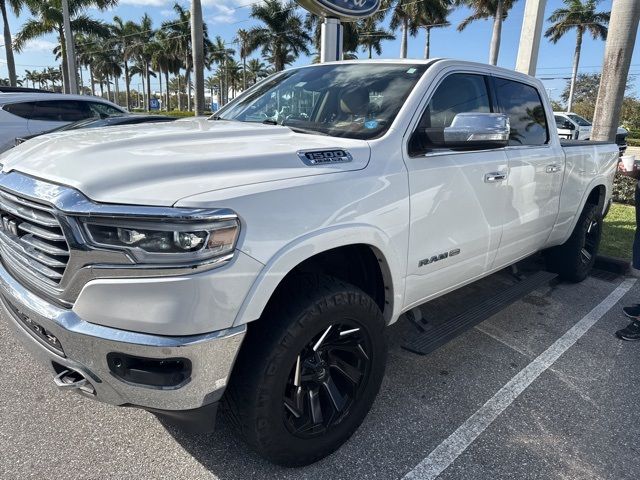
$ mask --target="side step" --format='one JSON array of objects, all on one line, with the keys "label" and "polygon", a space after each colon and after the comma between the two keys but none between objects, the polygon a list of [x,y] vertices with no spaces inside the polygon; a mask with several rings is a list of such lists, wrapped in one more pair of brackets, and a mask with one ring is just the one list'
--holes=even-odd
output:
[{"label": "side step", "polygon": [[497,313],[542,285],[548,283],[558,275],[545,271],[539,271],[500,291],[495,295],[485,299],[468,310],[422,332],[408,340],[402,347],[407,350],[422,355],[429,354],[459,335]]}]

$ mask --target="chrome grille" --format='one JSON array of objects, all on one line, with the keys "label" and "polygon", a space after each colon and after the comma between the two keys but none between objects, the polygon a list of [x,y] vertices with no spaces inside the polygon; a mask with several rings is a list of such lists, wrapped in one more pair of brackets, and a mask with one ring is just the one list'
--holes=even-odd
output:
[{"label": "chrome grille", "polygon": [[57,286],[62,278],[68,262],[70,251],[63,232],[51,206],[19,196],[0,189],[0,253],[5,264],[18,274],[46,284],[52,286]]}]

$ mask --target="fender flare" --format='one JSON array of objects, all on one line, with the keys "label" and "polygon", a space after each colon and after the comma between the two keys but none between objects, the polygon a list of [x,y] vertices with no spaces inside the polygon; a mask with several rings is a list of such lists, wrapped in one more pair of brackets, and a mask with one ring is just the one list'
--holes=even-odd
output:
[{"label": "fender flare", "polygon": [[604,186],[605,192],[604,201],[602,207],[603,211],[606,206],[607,198],[611,196],[612,190],[607,187],[607,178],[603,176],[596,176],[590,183],[585,190],[575,215],[571,222],[571,224],[567,234],[560,243],[561,244],[565,243],[570,238],[585,207],[588,199],[592,191],[597,187]]},{"label": "fender flare", "polygon": [[331,227],[302,236],[284,246],[266,263],[246,296],[234,322],[234,327],[259,319],[269,300],[280,283],[291,270],[304,261],[318,254],[335,248],[357,244],[363,244],[372,247],[382,264],[383,275],[390,292],[391,308],[386,308],[384,314],[388,325],[396,320],[400,314],[403,303],[405,281],[404,276],[406,265],[403,267],[402,257],[391,247],[391,240],[383,231],[376,227],[366,224],[351,224]]}]

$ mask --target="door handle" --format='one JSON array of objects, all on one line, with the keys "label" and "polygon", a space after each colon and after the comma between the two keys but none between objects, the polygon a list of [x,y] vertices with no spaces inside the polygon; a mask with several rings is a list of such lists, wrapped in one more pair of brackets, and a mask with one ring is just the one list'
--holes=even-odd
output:
[{"label": "door handle", "polygon": [[484,179],[485,183],[494,183],[504,181],[507,177],[507,173],[505,172],[491,172],[485,174]]},{"label": "door handle", "polygon": [[554,164],[546,166],[546,170],[545,168],[546,173],[556,173],[560,171],[561,169],[561,167],[559,165]]}]

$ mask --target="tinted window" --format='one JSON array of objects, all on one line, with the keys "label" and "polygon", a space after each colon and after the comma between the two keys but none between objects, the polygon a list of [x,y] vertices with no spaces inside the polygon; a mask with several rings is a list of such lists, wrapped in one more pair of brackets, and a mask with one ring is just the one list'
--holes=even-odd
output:
[{"label": "tinted window", "polygon": [[31,118],[33,113],[35,102],[24,102],[22,103],[18,103],[6,105],[4,106],[4,110],[14,115],[27,119]]},{"label": "tinted window", "polygon": [[89,105],[93,116],[97,117],[112,116],[119,116],[123,115],[123,111],[120,110],[114,107],[109,105],[96,102],[90,102]]},{"label": "tinted window", "polygon": [[35,102],[34,108],[32,113],[30,119],[42,121],[73,122],[85,119],[91,117],[91,113],[87,105],[83,102],[77,101],[55,100],[49,101],[39,101]]},{"label": "tinted window", "polygon": [[537,91],[534,87],[518,82],[499,78],[495,78],[497,100],[503,112],[509,115],[511,131],[509,145],[545,145],[548,141],[548,132],[546,119],[542,101]]},{"label": "tinted window", "polygon": [[444,135],[444,129],[450,126],[456,115],[460,113],[479,112],[487,113],[492,111],[485,77],[480,75],[466,74],[453,74],[445,78],[437,88],[428,104],[415,133],[412,137],[409,147],[409,154],[416,155],[424,153],[431,148],[443,145]]},{"label": "tinted window", "polygon": [[592,125],[589,121],[578,115],[574,114],[568,114],[567,116],[576,123],[580,126],[590,126]]},{"label": "tinted window", "polygon": [[563,129],[567,127],[565,127],[565,123],[567,120],[563,117],[555,115],[554,118],[558,129]]}]

